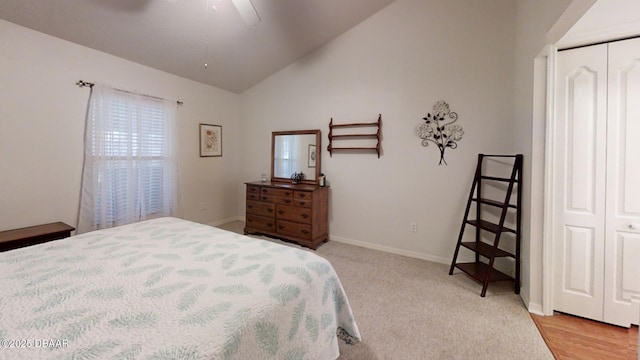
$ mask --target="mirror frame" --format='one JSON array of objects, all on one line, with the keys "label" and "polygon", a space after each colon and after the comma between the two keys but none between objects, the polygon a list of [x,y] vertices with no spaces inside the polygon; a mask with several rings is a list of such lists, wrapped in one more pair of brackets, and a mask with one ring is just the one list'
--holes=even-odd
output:
[{"label": "mirror frame", "polygon": [[319,176],[321,172],[321,155],[322,151],[321,142],[321,129],[313,129],[311,130],[281,131],[272,132],[271,161],[271,182],[291,182],[291,178],[275,177],[274,174],[274,166],[275,144],[275,140],[276,136],[281,135],[316,135],[316,157],[315,178],[312,180],[306,179],[301,181],[302,184],[318,184]]}]

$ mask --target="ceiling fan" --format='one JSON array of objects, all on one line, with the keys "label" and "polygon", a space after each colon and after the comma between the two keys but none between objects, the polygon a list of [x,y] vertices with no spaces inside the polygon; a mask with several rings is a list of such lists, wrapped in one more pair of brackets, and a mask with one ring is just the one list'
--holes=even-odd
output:
[{"label": "ceiling fan", "polygon": [[[251,1],[252,0],[231,0],[241,16],[243,20],[247,26],[254,26],[258,24],[261,20]],[[172,3],[177,3],[179,0],[165,0]],[[217,11],[217,7],[214,5],[211,7],[213,11]],[[209,4],[207,1],[207,8],[209,8]]]},{"label": "ceiling fan", "polygon": [[235,6],[239,12],[242,18],[247,26],[254,26],[259,23],[261,19],[258,14],[250,0],[232,0],[232,2]]}]

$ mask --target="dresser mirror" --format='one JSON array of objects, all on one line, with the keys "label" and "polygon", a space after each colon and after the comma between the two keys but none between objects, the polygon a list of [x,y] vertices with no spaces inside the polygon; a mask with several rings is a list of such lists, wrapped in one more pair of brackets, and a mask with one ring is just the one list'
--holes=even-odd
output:
[{"label": "dresser mirror", "polygon": [[311,184],[317,184],[318,178],[321,171],[321,132],[319,129],[316,130],[280,131],[272,132],[271,173],[271,181],[290,182],[293,174],[303,172],[306,178],[300,183]]}]

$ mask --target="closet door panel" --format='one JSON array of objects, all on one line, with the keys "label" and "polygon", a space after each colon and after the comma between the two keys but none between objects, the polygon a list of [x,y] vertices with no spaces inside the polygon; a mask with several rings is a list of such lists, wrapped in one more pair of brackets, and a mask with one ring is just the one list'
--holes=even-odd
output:
[{"label": "closet door panel", "polygon": [[557,150],[554,154],[554,207],[558,210],[554,219],[554,309],[593,319],[603,320],[605,203],[606,127],[607,45],[598,45],[558,53],[558,70],[554,146]]},{"label": "closet door panel", "polygon": [[640,38],[610,43],[609,48],[608,123],[607,175],[606,236],[605,250],[606,256],[604,314],[605,321],[623,326],[638,322],[639,314],[638,305],[631,302],[631,295],[640,296],[640,229]]}]

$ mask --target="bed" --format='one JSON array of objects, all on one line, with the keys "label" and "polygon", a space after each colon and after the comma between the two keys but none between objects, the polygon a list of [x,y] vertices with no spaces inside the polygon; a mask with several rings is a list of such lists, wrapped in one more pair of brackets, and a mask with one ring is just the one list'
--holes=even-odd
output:
[{"label": "bed", "polygon": [[160,218],[114,228],[96,231],[53,242],[0,253],[0,358],[15,359],[325,359],[338,358],[338,338],[352,345],[361,339],[346,295],[336,273],[329,262],[312,252],[278,244],[175,218]]}]

